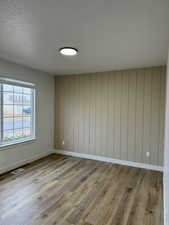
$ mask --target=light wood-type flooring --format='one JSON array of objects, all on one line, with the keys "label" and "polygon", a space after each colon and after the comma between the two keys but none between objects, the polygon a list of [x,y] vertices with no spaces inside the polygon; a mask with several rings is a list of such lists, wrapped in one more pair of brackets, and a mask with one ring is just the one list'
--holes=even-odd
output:
[{"label": "light wood-type flooring", "polygon": [[153,171],[90,160],[71,157],[58,155],[51,155],[49,156],[24,166],[25,171],[18,175],[14,175],[10,172],[0,176],[0,225],[163,225],[163,214],[162,183],[162,173]]}]

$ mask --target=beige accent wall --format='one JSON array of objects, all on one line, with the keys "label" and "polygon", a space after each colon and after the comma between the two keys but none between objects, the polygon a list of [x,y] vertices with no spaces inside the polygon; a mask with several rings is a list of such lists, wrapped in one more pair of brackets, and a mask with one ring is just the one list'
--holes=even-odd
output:
[{"label": "beige accent wall", "polygon": [[[165,87],[166,67],[155,67],[153,68],[128,70],[88,74],[61,76],[56,76],[56,113],[55,140],[56,148],[76,152],[90,154],[143,163],[147,163],[157,165],[163,165],[164,123],[165,99]],[[150,152],[150,157],[146,157],[146,152]]]}]

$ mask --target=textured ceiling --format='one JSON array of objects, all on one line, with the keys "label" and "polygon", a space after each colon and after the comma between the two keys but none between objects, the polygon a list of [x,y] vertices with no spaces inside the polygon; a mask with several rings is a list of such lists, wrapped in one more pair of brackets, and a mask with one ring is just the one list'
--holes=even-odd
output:
[{"label": "textured ceiling", "polygon": [[[0,0],[0,57],[14,62],[54,74],[65,74],[104,71],[119,69],[142,67],[161,65],[166,63],[169,40],[169,0],[73,0]],[[57,50],[63,46],[72,46],[79,49],[79,55],[74,57],[69,57],[61,56]]]}]

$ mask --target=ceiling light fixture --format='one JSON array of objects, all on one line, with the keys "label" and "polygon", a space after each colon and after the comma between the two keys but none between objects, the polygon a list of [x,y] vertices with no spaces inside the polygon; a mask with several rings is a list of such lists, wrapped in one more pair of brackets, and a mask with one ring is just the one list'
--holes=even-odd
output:
[{"label": "ceiling light fixture", "polygon": [[68,47],[63,47],[59,49],[59,52],[63,55],[68,56],[72,56],[77,55],[78,51],[76,48]]}]

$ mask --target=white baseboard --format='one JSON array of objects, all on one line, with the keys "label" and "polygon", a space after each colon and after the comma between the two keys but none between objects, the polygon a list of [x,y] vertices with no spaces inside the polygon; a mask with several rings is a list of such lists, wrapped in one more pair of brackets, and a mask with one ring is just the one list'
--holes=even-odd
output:
[{"label": "white baseboard", "polygon": [[85,158],[88,159],[101,161],[113,163],[123,165],[134,167],[142,168],[150,170],[161,171],[163,171],[163,167],[149,164],[140,163],[128,161],[116,159],[111,158],[107,157],[93,155],[81,153],[66,151],[57,149],[52,151],[54,152],[52,153],[67,155],[81,158]]},{"label": "white baseboard", "polygon": [[92,155],[81,153],[67,151],[61,150],[55,149],[57,150],[50,150],[44,153],[41,153],[34,156],[28,159],[25,159],[14,164],[6,167],[4,168],[0,168],[0,174],[7,172],[24,165],[44,157],[53,153],[58,154],[60,154],[72,156],[82,158],[107,162],[123,165],[135,167],[141,168],[158,171],[163,171],[163,167],[158,166],[154,165],[147,164],[134,162],[122,160],[116,159],[111,158],[107,157]]},{"label": "white baseboard", "polygon": [[38,154],[28,159],[25,159],[14,164],[6,167],[4,168],[0,168],[0,174],[2,174],[15,169],[26,164],[37,160],[53,153],[53,150],[51,150],[47,151],[48,152]]}]

